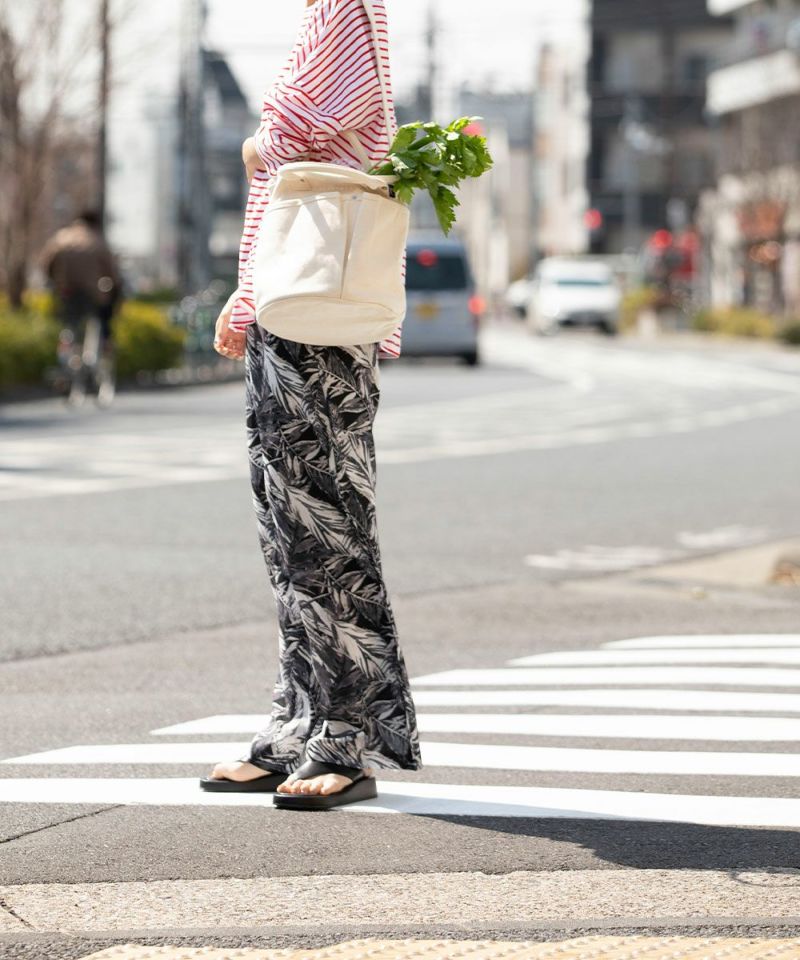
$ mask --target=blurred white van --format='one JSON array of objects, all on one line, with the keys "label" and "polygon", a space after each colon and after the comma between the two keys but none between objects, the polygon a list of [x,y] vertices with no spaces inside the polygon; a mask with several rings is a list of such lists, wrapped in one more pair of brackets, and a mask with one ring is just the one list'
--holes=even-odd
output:
[{"label": "blurred white van", "polygon": [[536,333],[542,335],[552,334],[564,327],[593,327],[609,335],[617,334],[621,302],[621,290],[610,264],[590,257],[552,257],[541,260],[534,273],[527,313],[529,326]]}]

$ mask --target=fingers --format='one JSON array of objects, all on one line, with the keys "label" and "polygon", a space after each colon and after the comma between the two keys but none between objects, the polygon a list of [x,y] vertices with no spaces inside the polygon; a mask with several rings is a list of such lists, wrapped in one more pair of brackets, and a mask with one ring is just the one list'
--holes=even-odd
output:
[{"label": "fingers", "polygon": [[239,348],[235,348],[223,345],[218,345],[215,341],[214,348],[220,355],[230,359],[239,360],[244,359],[244,351]]},{"label": "fingers", "polygon": [[234,334],[227,330],[216,332],[213,346],[216,352],[223,356],[233,359],[243,359],[245,354],[245,346],[246,334]]}]

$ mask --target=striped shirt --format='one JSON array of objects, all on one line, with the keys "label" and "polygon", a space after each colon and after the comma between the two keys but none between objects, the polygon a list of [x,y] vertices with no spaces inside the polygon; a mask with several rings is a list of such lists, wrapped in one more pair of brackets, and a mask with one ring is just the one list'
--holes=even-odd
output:
[{"label": "striped shirt", "polygon": [[[333,162],[360,169],[362,165],[342,131],[355,130],[371,160],[378,162],[386,155],[397,128],[391,91],[387,17],[383,0],[372,0],[389,100],[391,128],[387,131],[371,24],[362,0],[318,0],[306,8],[297,40],[275,82],[265,93],[261,123],[255,135],[255,146],[263,168],[255,171],[250,186],[239,256],[239,287],[230,322],[231,329],[243,331],[255,321],[253,282],[254,252],[265,208],[269,202],[272,180],[281,164],[298,160]],[[398,358],[401,348],[401,323],[379,346],[380,359]]]}]

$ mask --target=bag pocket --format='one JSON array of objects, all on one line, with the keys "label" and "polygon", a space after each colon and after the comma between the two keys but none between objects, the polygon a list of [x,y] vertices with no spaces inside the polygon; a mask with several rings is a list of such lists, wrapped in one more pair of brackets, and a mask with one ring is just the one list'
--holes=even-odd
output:
[{"label": "bag pocket", "polygon": [[346,226],[343,194],[327,193],[271,203],[265,211],[256,248],[254,279],[257,305],[262,308],[275,301],[293,297],[309,296],[339,298],[341,289],[346,247]]}]

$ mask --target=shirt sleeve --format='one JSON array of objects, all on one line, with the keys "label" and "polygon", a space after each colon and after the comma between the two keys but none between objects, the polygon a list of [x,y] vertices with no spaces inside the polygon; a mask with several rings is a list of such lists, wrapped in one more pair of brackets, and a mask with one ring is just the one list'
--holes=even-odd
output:
[{"label": "shirt sleeve", "polygon": [[305,54],[294,70],[271,89],[266,97],[262,122],[255,136],[256,149],[267,172],[274,173],[278,166],[317,151],[344,130],[357,130],[373,119],[376,101],[381,101],[381,92],[375,45],[370,20],[362,0],[321,0],[308,26],[308,41]]}]

